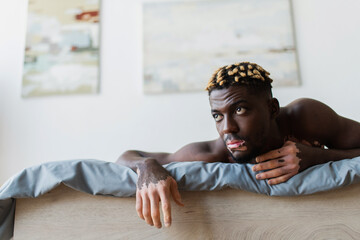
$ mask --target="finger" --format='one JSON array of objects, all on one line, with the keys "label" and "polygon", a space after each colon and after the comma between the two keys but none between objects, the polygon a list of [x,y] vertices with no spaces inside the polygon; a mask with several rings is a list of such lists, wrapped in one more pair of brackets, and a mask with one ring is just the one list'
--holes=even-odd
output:
[{"label": "finger", "polygon": [[310,146],[311,148],[312,145],[309,141],[303,140],[302,139],[301,143],[307,146]]},{"label": "finger", "polygon": [[279,148],[281,149],[276,149],[268,152],[259,156],[257,156],[255,160],[256,160],[257,163],[263,162],[269,160],[283,157],[285,155],[284,150],[284,148]]},{"label": "finger", "polygon": [[150,201],[147,195],[145,194],[142,195],[143,208],[143,212],[142,212],[146,222],[150,225],[153,226],[152,217],[151,219],[150,205]]},{"label": "finger", "polygon": [[260,163],[257,164],[252,167],[252,169],[254,172],[258,171],[269,170],[277,168],[285,165],[285,160],[281,158],[279,159],[274,159],[266,162]]},{"label": "finger", "polygon": [[256,179],[260,180],[265,179],[275,178],[289,173],[286,169],[285,167],[281,167],[269,171],[260,173],[256,175]]},{"label": "finger", "polygon": [[296,142],[292,141],[289,140],[285,142],[283,146],[289,146],[295,144],[295,143]]},{"label": "finger", "polygon": [[295,175],[295,173],[288,173],[290,174],[283,175],[279,177],[268,180],[268,184],[270,185],[274,185],[279,184],[285,182]]},{"label": "finger", "polygon": [[145,219],[142,213],[142,198],[139,190],[137,190],[136,193],[136,210],[138,215],[141,219],[145,220]]},{"label": "finger", "polygon": [[155,195],[151,194],[153,195],[150,195],[151,214],[151,217],[155,227],[160,228],[161,228],[160,214],[159,207],[159,200],[160,200],[157,194]]},{"label": "finger", "polygon": [[162,191],[160,192],[160,196],[162,207],[162,209],[164,217],[164,223],[165,227],[169,227],[170,226],[172,221],[171,214],[171,210],[170,195],[169,191]]},{"label": "finger", "polygon": [[178,204],[180,206],[184,206],[184,204],[182,202],[180,193],[179,193],[177,184],[175,180],[173,179],[172,183],[170,188],[172,196],[176,204]]}]

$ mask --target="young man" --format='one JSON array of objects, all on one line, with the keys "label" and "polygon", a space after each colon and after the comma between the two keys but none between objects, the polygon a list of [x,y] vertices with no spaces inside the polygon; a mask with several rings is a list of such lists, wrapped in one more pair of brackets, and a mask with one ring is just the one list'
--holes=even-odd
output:
[{"label": "young man", "polygon": [[194,161],[244,163],[254,163],[253,172],[266,171],[257,174],[256,178],[260,180],[266,179],[269,184],[278,184],[284,182],[301,171],[311,166],[322,163],[360,156],[360,123],[337,115],[332,109],[320,102],[310,99],[299,99],[280,109],[277,99],[272,97],[271,86],[272,81],[268,72],[255,63],[243,62],[222,67],[217,70],[211,78],[207,87],[212,115],[216,123],[216,127],[220,137],[216,140],[189,144],[174,153],[151,153],[139,151],[128,151],[121,155],[116,163],[128,166],[138,173],[138,179],[136,197],[136,207],[138,215],[149,224],[161,228],[159,209],[159,204],[161,200],[165,226],[171,226],[171,215],[170,200],[171,196],[177,204],[182,205],[176,182],[162,166],[171,162]]}]

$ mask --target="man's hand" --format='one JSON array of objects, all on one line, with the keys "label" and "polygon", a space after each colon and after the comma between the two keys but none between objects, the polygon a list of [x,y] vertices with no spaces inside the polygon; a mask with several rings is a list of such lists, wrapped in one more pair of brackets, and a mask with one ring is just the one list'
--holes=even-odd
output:
[{"label": "man's hand", "polygon": [[136,208],[138,215],[150,225],[159,228],[162,226],[160,219],[159,201],[161,201],[165,227],[169,227],[172,221],[171,214],[171,206],[170,202],[171,196],[178,205],[183,206],[176,182],[164,168],[154,159],[149,158],[141,164],[139,164],[137,169],[138,177],[136,196]]},{"label": "man's hand", "polygon": [[255,172],[262,171],[266,171],[256,175],[256,178],[260,180],[265,179],[269,179],[268,184],[272,185],[281,183],[285,182],[289,179],[295,175],[306,167],[300,165],[301,159],[298,154],[308,147],[303,144],[290,141],[286,141],[283,146],[279,149],[273,150],[266,153],[257,157],[256,160],[257,164],[253,166],[252,170]]}]

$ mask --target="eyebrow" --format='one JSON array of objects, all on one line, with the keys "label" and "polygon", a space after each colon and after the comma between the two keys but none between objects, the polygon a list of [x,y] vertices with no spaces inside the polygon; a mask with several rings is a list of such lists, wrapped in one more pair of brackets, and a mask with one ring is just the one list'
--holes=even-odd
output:
[{"label": "eyebrow", "polygon": [[[237,105],[241,103],[248,103],[248,101],[243,99],[241,99],[237,101],[234,103],[230,105],[232,106]],[[211,109],[211,112],[214,113],[219,112],[219,111],[215,109]]]}]

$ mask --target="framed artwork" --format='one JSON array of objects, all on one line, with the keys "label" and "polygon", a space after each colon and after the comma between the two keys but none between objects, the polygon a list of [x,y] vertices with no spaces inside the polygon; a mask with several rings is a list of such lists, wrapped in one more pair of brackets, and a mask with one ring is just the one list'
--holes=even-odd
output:
[{"label": "framed artwork", "polygon": [[209,78],[216,69],[222,66],[243,61],[256,62],[270,72],[274,81],[273,86],[296,86],[300,84],[292,19],[291,0],[195,0],[169,1],[148,1],[143,3],[143,53],[144,93],[153,93],[176,92],[204,90]]},{"label": "framed artwork", "polygon": [[100,5],[99,0],[29,0],[27,23],[26,41],[22,87],[22,97],[30,97],[56,95],[83,94],[93,94],[98,92],[99,84],[99,13]]}]

